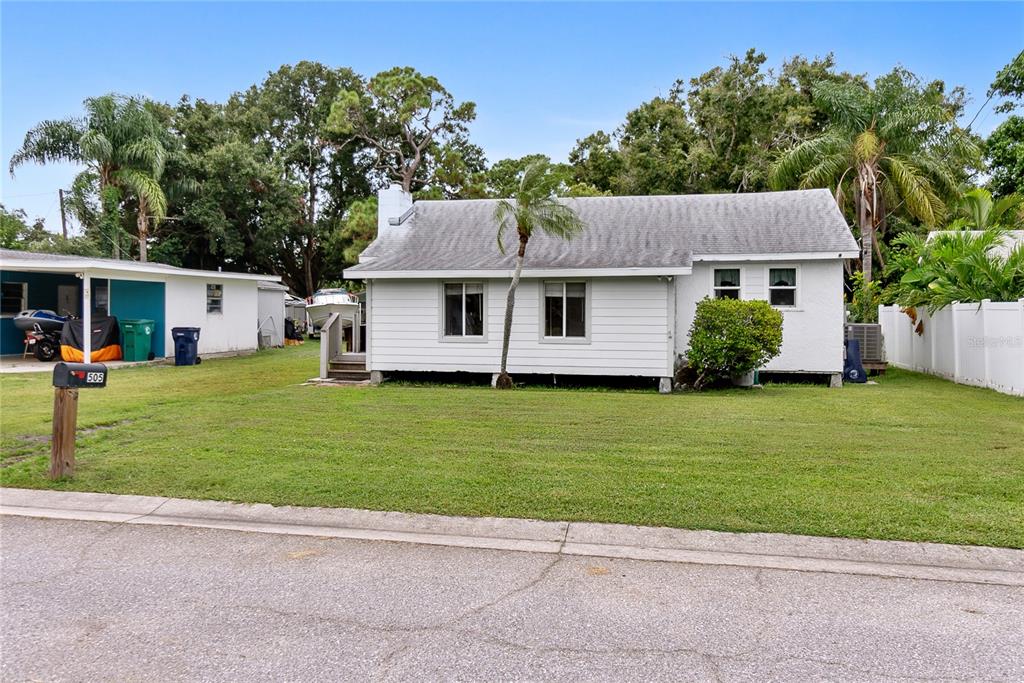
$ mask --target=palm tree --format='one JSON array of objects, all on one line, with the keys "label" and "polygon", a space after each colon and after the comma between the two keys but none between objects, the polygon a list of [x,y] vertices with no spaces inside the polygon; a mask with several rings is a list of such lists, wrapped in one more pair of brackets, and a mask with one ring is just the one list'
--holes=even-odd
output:
[{"label": "palm tree", "polygon": [[115,257],[120,257],[120,221],[113,213],[126,194],[133,195],[139,205],[138,220],[140,251],[140,260],[145,261],[149,221],[151,217],[161,217],[166,213],[167,201],[159,182],[167,153],[160,139],[163,128],[142,99],[109,94],[100,97],[85,99],[84,106],[86,114],[83,118],[42,121],[28,132],[20,149],[12,156],[9,169],[12,175],[17,167],[31,161],[41,164],[62,161],[82,164],[87,167],[82,173],[92,175],[98,183],[99,194],[102,198],[103,225],[115,226],[115,234],[108,236],[113,244]]},{"label": "palm tree", "polygon": [[958,208],[960,215],[950,226],[951,229],[969,228],[976,230],[986,230],[997,227],[1011,228],[1016,229],[1024,222],[1021,209],[1024,204],[1024,196],[1016,194],[1010,194],[993,201],[991,192],[982,188],[975,188],[964,193]]},{"label": "palm tree", "polygon": [[979,232],[968,229],[957,229],[935,233],[926,238],[912,233],[904,233],[897,238],[891,272],[903,273],[893,289],[897,303],[908,308],[926,306],[931,313],[957,302],[978,302],[988,299],[995,301],[1016,301],[1024,296],[1024,244],[1013,245],[1012,240],[1007,240],[1006,228],[990,227]]},{"label": "palm tree", "polygon": [[507,362],[516,291],[521,277],[527,245],[536,230],[560,239],[571,239],[583,230],[584,225],[573,209],[555,198],[554,191],[559,179],[553,174],[549,163],[539,160],[529,165],[524,171],[513,199],[501,199],[494,209],[494,219],[498,223],[497,242],[500,253],[505,254],[504,234],[508,230],[516,229],[518,237],[518,248],[514,273],[507,294],[500,372],[495,385],[503,389],[512,388],[512,381],[507,372]]},{"label": "palm tree", "polygon": [[934,101],[935,97],[917,96],[905,85],[878,85],[873,89],[854,83],[819,82],[813,88],[814,101],[828,116],[829,121],[823,133],[796,146],[777,162],[769,176],[773,189],[833,187],[837,201],[842,208],[851,195],[861,237],[862,269],[865,281],[871,281],[876,232],[884,223],[886,209],[903,205],[911,216],[930,226],[941,220],[947,210],[943,198],[957,195],[957,184],[948,155],[954,152],[958,160],[977,158],[977,146],[965,135],[944,135],[953,124],[954,115],[950,107]]}]

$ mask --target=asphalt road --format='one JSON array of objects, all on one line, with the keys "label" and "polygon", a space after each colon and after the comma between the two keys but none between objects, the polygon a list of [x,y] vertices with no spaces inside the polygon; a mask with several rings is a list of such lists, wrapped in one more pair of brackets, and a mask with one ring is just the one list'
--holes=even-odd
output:
[{"label": "asphalt road", "polygon": [[500,551],[233,532],[202,529],[0,517],[0,649],[2,681],[97,680],[541,680],[1024,680],[1024,589],[1000,586],[758,569],[556,556]]}]

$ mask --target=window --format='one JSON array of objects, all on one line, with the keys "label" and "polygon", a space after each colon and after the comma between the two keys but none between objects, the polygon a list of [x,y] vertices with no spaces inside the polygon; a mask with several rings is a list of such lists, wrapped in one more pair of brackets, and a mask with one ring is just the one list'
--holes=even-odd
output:
[{"label": "window", "polygon": [[544,338],[586,338],[586,284],[582,282],[545,282],[544,287]]},{"label": "window", "polygon": [[483,337],[483,283],[444,283],[444,337]]},{"label": "window", "polygon": [[13,316],[27,308],[27,283],[21,282],[2,282],[2,309],[0,309],[0,314]]},{"label": "window", "polygon": [[206,288],[207,292],[207,313],[223,313],[223,285],[219,284],[207,284]]},{"label": "window", "polygon": [[769,304],[776,306],[794,306],[796,302],[796,268],[769,268]]},{"label": "window", "polygon": [[92,314],[96,316],[107,316],[109,307],[109,280],[103,279],[93,279],[92,284]]},{"label": "window", "polygon": [[741,272],[739,268],[730,268],[726,269],[714,269],[714,286],[713,286],[714,298],[719,299],[725,298],[736,299],[740,299],[740,274]]}]

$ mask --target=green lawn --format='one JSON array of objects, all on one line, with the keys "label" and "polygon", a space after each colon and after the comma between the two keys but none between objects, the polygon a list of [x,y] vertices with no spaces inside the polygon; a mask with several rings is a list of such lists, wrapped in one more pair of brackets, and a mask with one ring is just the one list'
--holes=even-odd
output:
[{"label": "green lawn", "polygon": [[298,386],[317,371],[317,346],[308,344],[242,358],[210,360],[195,368],[149,367],[113,371],[106,389],[81,391],[77,478],[53,484],[45,478],[52,393],[47,374],[0,376],[0,484],[13,486],[425,512],[600,521],[737,531],[767,531],[1024,547],[1024,400],[914,374],[892,371],[875,386],[848,386],[840,390],[798,385],[667,396],[646,392],[528,389],[500,393],[488,388],[386,385],[375,389]]}]

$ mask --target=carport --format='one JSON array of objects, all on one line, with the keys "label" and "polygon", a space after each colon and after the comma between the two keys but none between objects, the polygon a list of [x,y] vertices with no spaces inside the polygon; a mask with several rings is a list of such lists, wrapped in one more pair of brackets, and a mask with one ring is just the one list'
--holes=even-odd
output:
[{"label": "carport", "polygon": [[[84,329],[90,329],[92,317],[110,315],[120,320],[147,319],[155,321],[152,352],[157,358],[165,355],[164,327],[165,323],[165,284],[159,281],[131,279],[131,273],[121,269],[89,267],[82,259],[4,251],[0,268],[0,281],[3,287],[4,310],[0,330],[0,355],[22,353],[24,334],[15,328],[11,319],[18,309],[50,309],[62,315],[71,315],[82,319]],[[91,353],[91,335],[85,334],[83,338],[83,351],[87,363]],[[124,262],[128,268],[142,264]]]}]

